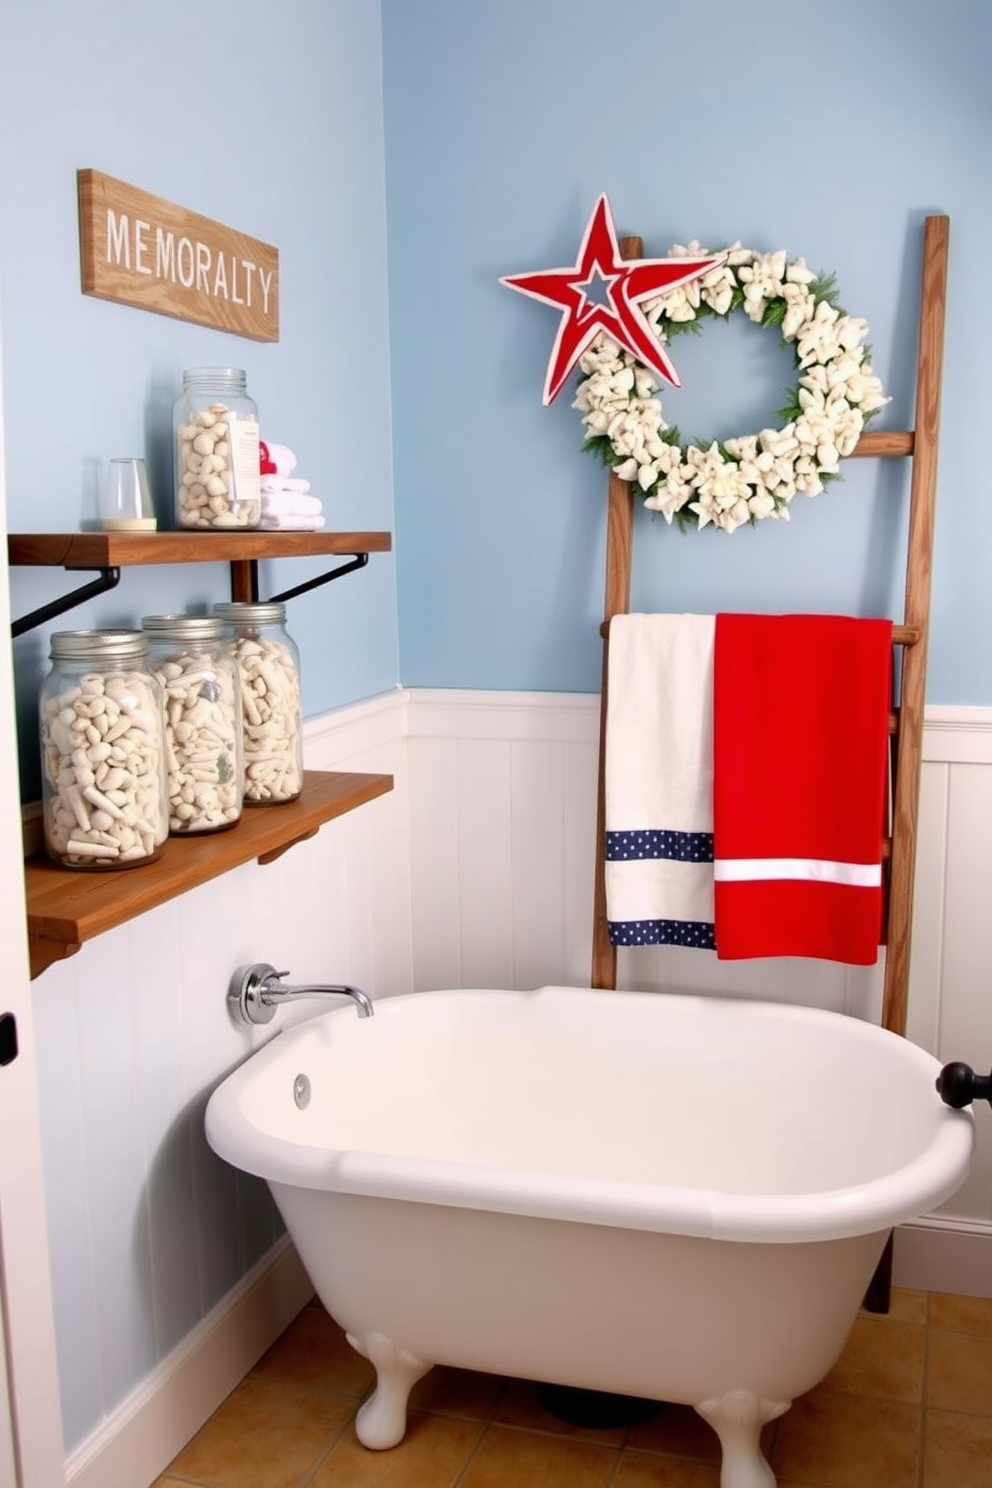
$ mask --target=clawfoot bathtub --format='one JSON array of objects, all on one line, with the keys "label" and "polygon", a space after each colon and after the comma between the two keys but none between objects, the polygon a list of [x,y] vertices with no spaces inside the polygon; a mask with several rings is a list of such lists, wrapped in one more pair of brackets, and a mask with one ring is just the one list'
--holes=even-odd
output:
[{"label": "clawfoot bathtub", "polygon": [[890,1229],[946,1200],[966,1176],[974,1142],[971,1112],[949,1109],[935,1092],[938,1062],[909,1042],[863,1022],[822,1011],[754,1001],[552,988],[530,993],[470,990],[413,994],[379,1002],[371,1019],[338,1008],[282,1033],[240,1066],[212,1093],[205,1116],[208,1141],[229,1163],[266,1179],[319,1297],[378,1373],[375,1392],[358,1413],[357,1435],[368,1448],[392,1448],[404,1436],[409,1388],[435,1363],[692,1405],[716,1430],[722,1446],[721,1488],[771,1488],[775,1479],[758,1446],[761,1428],[824,1377],[840,1353]]}]

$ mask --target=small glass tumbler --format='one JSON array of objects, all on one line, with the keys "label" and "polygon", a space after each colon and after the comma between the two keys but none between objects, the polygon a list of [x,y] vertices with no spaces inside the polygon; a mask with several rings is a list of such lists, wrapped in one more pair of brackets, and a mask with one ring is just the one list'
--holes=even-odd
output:
[{"label": "small glass tumbler", "polygon": [[147,472],[144,459],[121,457],[111,458],[102,518],[102,529],[110,531],[151,531],[156,529],[157,523],[150,495]]}]

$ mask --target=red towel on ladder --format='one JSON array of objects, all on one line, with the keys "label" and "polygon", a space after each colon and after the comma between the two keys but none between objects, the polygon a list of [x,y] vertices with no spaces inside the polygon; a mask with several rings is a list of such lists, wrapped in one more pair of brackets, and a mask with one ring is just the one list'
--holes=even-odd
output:
[{"label": "red towel on ladder", "polygon": [[800,955],[865,966],[876,962],[882,927],[881,843],[887,820],[888,716],[891,704],[891,621],[834,616],[719,614],[716,620],[714,667],[714,849],[716,950],[720,959]]}]

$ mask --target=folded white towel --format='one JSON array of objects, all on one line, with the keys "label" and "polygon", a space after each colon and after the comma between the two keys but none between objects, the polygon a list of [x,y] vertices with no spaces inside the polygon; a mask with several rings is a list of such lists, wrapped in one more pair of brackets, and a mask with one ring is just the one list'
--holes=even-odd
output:
[{"label": "folded white towel", "polygon": [[269,460],[275,465],[277,477],[290,477],[297,464],[297,456],[289,447],[265,440]]},{"label": "folded white towel", "polygon": [[611,941],[617,945],[674,944],[713,948],[713,665],[715,617],[698,615],[618,615],[610,622],[605,753],[606,895]]},{"label": "folded white towel", "polygon": [[310,492],[310,481],[305,479],[289,478],[279,476],[265,475],[260,478],[260,488],[263,493],[297,492],[302,494]]},{"label": "folded white towel", "polygon": [[322,503],[319,498],[302,493],[290,492],[276,493],[262,491],[261,506],[263,513],[270,512],[274,514],[309,516],[319,515],[322,510]]},{"label": "folded white towel", "polygon": [[263,511],[260,521],[260,529],[271,531],[318,531],[324,527],[325,521],[323,515],[302,515],[279,513],[267,513]]}]

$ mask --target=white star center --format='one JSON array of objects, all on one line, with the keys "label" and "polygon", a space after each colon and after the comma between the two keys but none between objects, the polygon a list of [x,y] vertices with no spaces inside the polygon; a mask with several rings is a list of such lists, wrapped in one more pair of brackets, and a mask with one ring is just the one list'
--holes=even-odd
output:
[{"label": "white star center", "polygon": [[590,276],[584,280],[576,281],[575,287],[581,291],[584,298],[584,302],[579,312],[580,316],[585,317],[596,307],[608,309],[613,308],[610,292],[619,275],[615,274],[604,275],[598,264],[594,264]]}]

